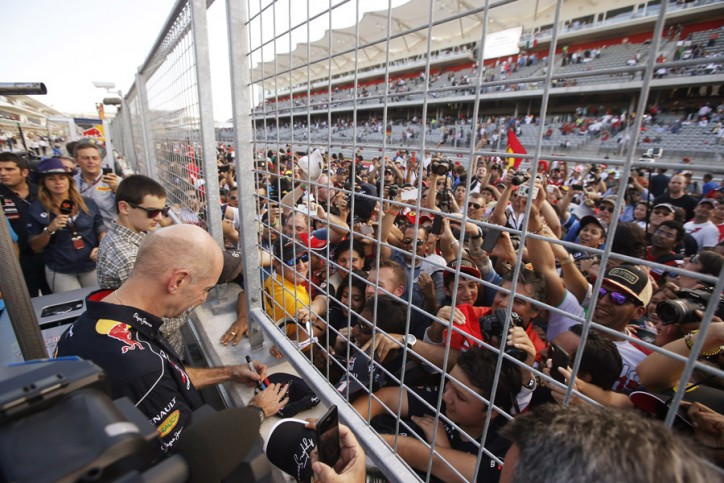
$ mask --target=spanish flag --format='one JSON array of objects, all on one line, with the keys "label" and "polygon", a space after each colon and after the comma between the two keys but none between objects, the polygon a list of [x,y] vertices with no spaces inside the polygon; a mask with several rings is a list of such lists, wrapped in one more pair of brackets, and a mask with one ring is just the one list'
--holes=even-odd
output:
[{"label": "spanish flag", "polygon": [[[507,152],[511,154],[527,154],[527,152],[521,144],[517,138],[512,128],[509,128],[508,132],[507,141]],[[516,158],[510,157],[505,160],[507,160],[508,168],[512,168],[515,170],[517,170],[522,161],[522,158]]]}]

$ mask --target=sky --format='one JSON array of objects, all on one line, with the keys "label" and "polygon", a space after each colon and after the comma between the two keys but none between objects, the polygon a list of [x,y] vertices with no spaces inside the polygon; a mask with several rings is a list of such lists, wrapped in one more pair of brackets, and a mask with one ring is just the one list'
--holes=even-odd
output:
[{"label": "sky", "polygon": [[[0,30],[6,45],[0,58],[0,82],[44,82],[48,90],[47,96],[33,96],[41,102],[69,115],[96,115],[95,104],[108,95],[104,89],[94,87],[92,82],[111,82],[125,95],[130,89],[139,66],[143,64],[177,0],[0,0]],[[218,121],[227,121],[231,116],[231,106],[225,12],[225,0],[216,0],[207,12],[208,21],[214,117]],[[291,11],[295,24],[307,15],[307,3],[294,0],[281,0],[276,9],[277,33],[289,26],[285,13]],[[354,22],[356,1],[351,1],[337,9],[332,21],[335,28],[344,28]],[[366,0],[358,2],[363,10],[387,9],[388,0]],[[310,2],[311,16],[329,5],[328,0]],[[312,28],[311,41],[323,36],[323,28]],[[297,32],[302,36],[293,37],[295,43],[306,40],[306,27]],[[316,21],[321,27],[329,24],[323,16]],[[263,28],[265,34],[274,30],[266,23]],[[288,41],[277,47],[277,53],[281,53]],[[406,0],[392,0],[393,8]],[[270,59],[270,54],[265,53],[265,59]]]}]

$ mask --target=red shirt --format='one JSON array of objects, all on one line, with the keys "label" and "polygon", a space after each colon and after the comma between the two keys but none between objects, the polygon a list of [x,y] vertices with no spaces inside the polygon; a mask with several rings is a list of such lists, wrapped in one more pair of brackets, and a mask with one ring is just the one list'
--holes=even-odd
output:
[{"label": "red shirt", "polygon": [[[491,307],[479,307],[466,304],[456,306],[465,316],[466,321],[464,325],[458,325],[454,326],[460,331],[453,331],[451,338],[451,348],[462,351],[479,346],[479,343],[474,339],[481,340],[486,342],[482,334],[479,319],[492,313]],[[536,352],[536,360],[540,360],[540,352],[547,346],[539,337],[531,322],[525,330],[528,336],[534,344]],[[446,340],[447,334],[447,329],[443,331],[443,339]],[[468,334],[473,337],[469,337],[463,334]]]}]

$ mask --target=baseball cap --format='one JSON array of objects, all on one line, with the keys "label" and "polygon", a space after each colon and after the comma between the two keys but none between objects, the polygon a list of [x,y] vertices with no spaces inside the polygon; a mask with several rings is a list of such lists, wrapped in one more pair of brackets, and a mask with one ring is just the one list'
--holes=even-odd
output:
[{"label": "baseball cap", "polygon": [[230,282],[236,279],[241,274],[243,267],[243,263],[240,250],[225,250],[223,253],[223,259],[224,261],[222,271],[216,284],[221,284]]},{"label": "baseball cap", "polygon": [[[417,215],[415,211],[410,211],[410,212],[404,215],[403,215],[409,224],[413,225],[415,224],[417,219]],[[421,225],[426,222],[432,221],[431,217],[427,215],[422,215],[419,217],[419,221],[420,225]]]},{"label": "baseball cap", "polygon": [[314,251],[321,251],[325,249],[328,243],[326,239],[318,238],[313,234],[302,233],[297,236],[302,243],[302,244],[308,248]]},{"label": "baseball cap", "polygon": [[[474,262],[464,258],[460,260],[459,268],[460,272],[465,273],[479,279],[481,276],[480,272]],[[450,281],[454,280],[455,272],[453,272],[446,270],[443,277],[444,279],[444,284],[447,285]],[[446,265],[452,270],[456,270],[458,267],[457,260],[453,260]]]},{"label": "baseball cap", "polygon": [[616,196],[607,196],[600,200],[599,204],[606,203],[610,203],[610,204],[615,206],[616,200]]},{"label": "baseball cap", "polygon": [[652,208],[655,210],[660,208],[665,209],[672,213],[676,214],[676,210],[674,206],[668,203],[661,203],[656,205]]},{"label": "baseball cap", "polygon": [[608,269],[604,276],[604,281],[622,290],[633,297],[645,306],[649,303],[653,292],[652,285],[646,272],[637,266],[633,265],[623,264]]},{"label": "baseball cap", "polygon": [[280,240],[274,247],[274,255],[280,259],[282,263],[291,266],[296,265],[296,260],[308,256],[307,250],[302,244],[291,241],[283,242]]},{"label": "baseball cap", "polygon": [[581,165],[578,165],[572,170],[578,172],[582,172],[584,169],[585,168]]},{"label": "baseball cap", "polygon": [[596,217],[592,215],[587,215],[580,219],[579,225],[580,229],[589,224],[594,224],[601,228],[603,232],[603,236],[606,237],[607,233],[607,229],[605,225]]},{"label": "baseball cap", "polygon": [[69,173],[66,169],[61,160],[54,158],[49,158],[40,162],[37,168],[38,175],[63,174],[69,175]]},{"label": "baseball cap", "polygon": [[699,205],[707,203],[710,204],[715,210],[718,206],[718,202],[715,199],[711,198],[704,198],[700,200],[698,204]]},{"label": "baseball cap", "polygon": [[282,408],[278,411],[277,415],[284,418],[292,417],[300,412],[314,407],[319,404],[320,399],[302,378],[288,373],[276,373],[268,375],[267,379],[273,384],[288,385],[287,394],[289,397],[289,402]]},{"label": "baseball cap", "polygon": [[299,482],[310,482],[312,477],[312,460],[309,456],[316,445],[316,431],[305,427],[307,422],[300,419],[282,419],[275,424],[270,431],[264,445],[264,451],[267,457],[272,464],[293,477]]}]

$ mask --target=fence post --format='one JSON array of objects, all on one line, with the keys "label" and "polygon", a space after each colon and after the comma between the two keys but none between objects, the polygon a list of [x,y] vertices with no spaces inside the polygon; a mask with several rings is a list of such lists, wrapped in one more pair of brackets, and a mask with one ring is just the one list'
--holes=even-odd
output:
[{"label": "fence post", "polygon": [[207,228],[210,234],[223,249],[224,244],[223,239],[219,187],[217,173],[215,132],[213,110],[211,77],[206,9],[206,0],[190,0],[192,29],[197,83],[200,124],[200,136],[202,149],[207,215]]},{"label": "fence post", "polygon": [[[244,270],[245,292],[249,312],[261,308],[260,294],[262,293],[259,274],[258,238],[256,214],[256,210],[250,209],[256,206],[255,196],[254,163],[254,148],[252,136],[250,88],[250,65],[247,57],[249,50],[248,31],[245,7],[242,2],[227,0],[227,24],[229,44],[229,58],[231,81],[233,123],[234,129],[238,191],[240,224],[240,240],[239,245],[244,254]],[[256,349],[263,345],[263,332],[254,318],[249,317],[249,333],[251,348]]]},{"label": "fence post", "polygon": [[133,144],[133,137],[131,120],[129,111],[130,107],[125,98],[122,98],[121,111],[121,119],[120,119],[122,130],[122,138],[123,152],[121,153],[124,157],[129,167],[133,167],[134,171],[138,163],[136,153]]},{"label": "fence post", "polygon": [[[153,143],[153,136],[149,126],[148,99],[145,81],[145,77],[140,71],[136,74],[135,83],[138,89],[138,94],[139,114],[141,126],[141,140],[143,144],[143,153],[146,160],[142,163],[139,159],[138,166],[141,173],[158,180],[158,173],[155,160],[155,151]],[[142,164],[144,168],[140,169]]]}]

